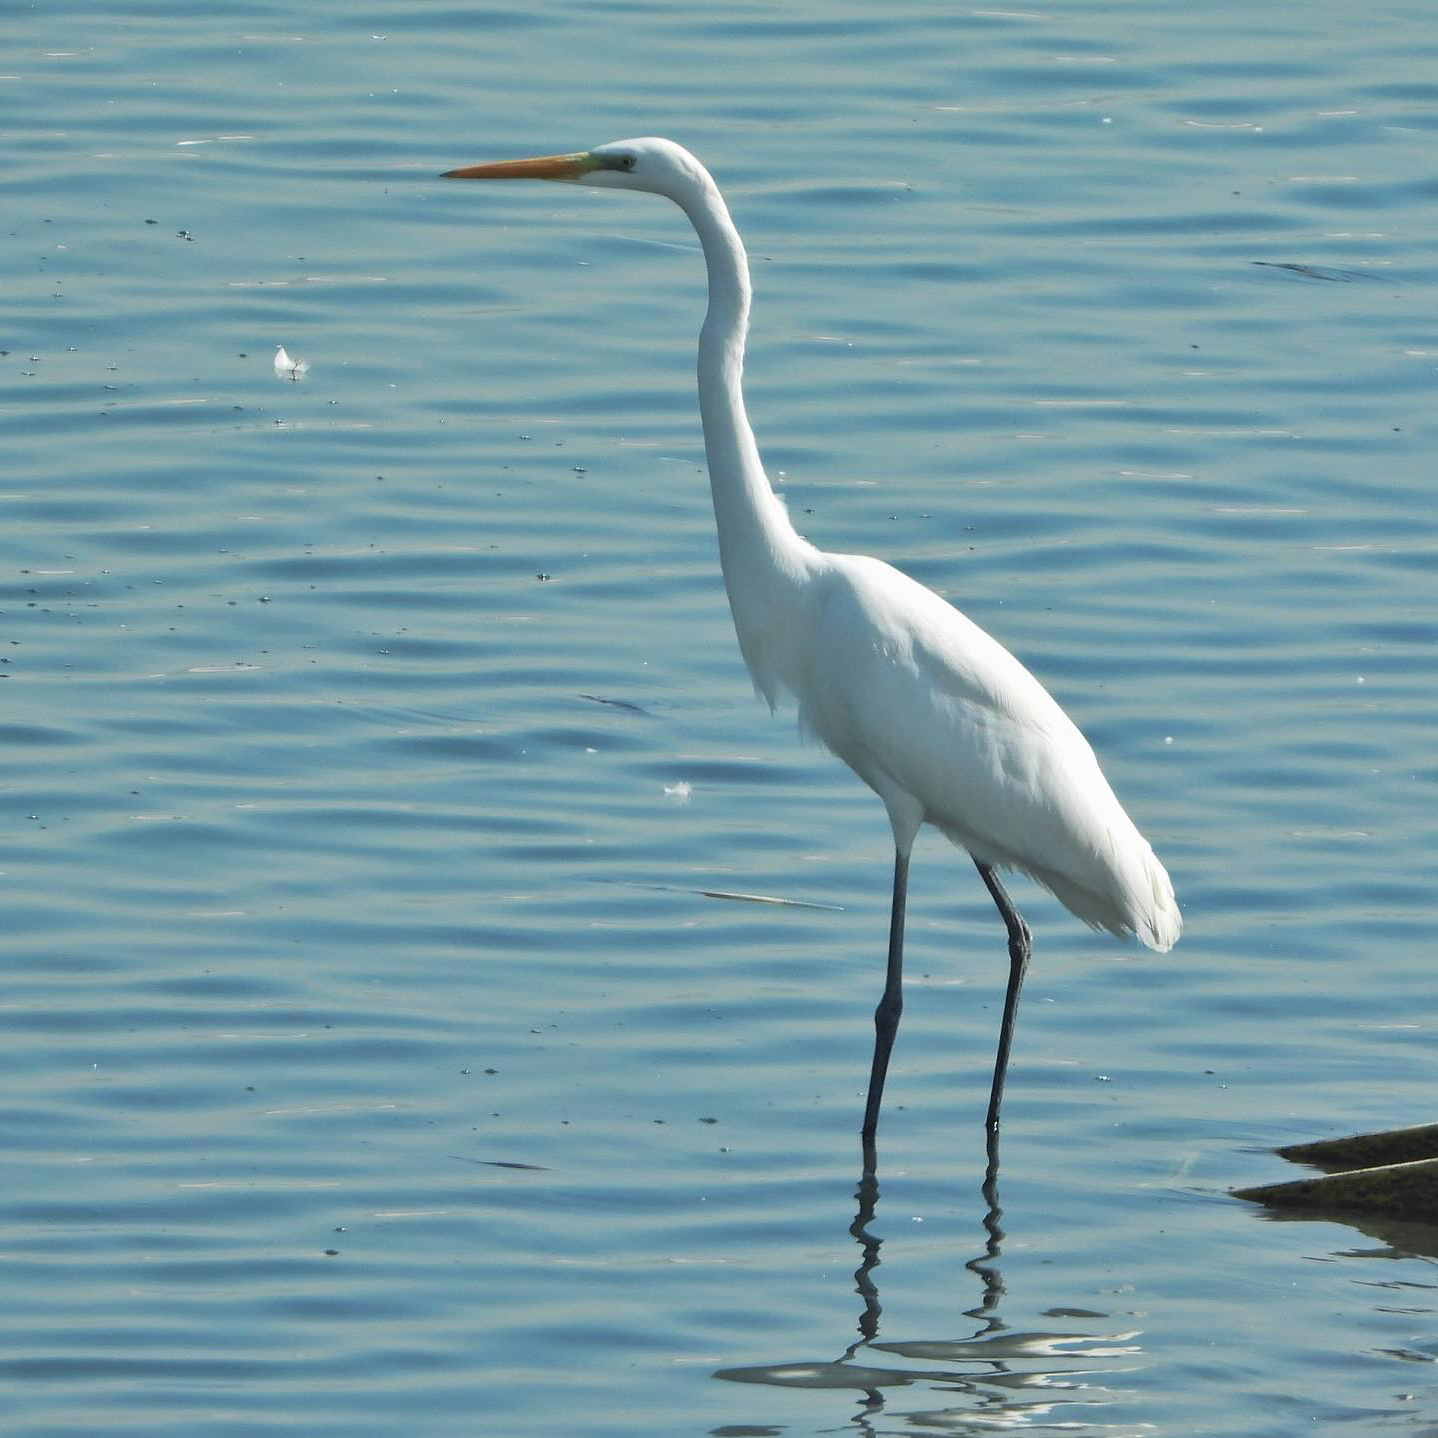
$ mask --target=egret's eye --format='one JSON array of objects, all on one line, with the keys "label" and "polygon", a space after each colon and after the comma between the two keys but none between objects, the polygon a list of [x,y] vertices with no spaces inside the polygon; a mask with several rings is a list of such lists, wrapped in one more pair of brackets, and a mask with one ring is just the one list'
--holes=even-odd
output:
[{"label": "egret's eye", "polygon": [[635,163],[635,157],[631,154],[626,154],[619,157],[618,163],[620,168],[627,171],[633,170]]}]

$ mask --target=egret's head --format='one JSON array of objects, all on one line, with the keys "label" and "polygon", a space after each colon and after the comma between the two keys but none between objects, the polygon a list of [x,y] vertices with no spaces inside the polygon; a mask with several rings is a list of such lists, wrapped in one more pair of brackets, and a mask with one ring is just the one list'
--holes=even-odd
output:
[{"label": "egret's head", "polygon": [[660,194],[678,200],[709,183],[707,174],[697,160],[681,146],[664,139],[648,137],[607,143],[589,151],[469,166],[447,172],[441,177],[459,179],[544,179],[596,187],[638,190]]}]

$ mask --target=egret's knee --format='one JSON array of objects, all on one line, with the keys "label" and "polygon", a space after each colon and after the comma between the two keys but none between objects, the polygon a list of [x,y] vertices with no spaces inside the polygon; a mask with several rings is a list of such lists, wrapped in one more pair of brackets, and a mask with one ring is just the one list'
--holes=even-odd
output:
[{"label": "egret's knee", "polygon": [[877,1006],[874,1013],[874,1021],[877,1032],[881,1034],[891,1034],[896,1031],[903,1008],[902,997],[890,999],[887,995]]}]

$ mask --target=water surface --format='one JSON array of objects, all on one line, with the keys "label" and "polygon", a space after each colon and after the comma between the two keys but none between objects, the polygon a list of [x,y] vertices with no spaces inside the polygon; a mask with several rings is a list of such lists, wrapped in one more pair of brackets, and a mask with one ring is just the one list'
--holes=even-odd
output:
[{"label": "water surface", "polygon": [[[1426,6],[1078,6],[1051,12],[749,3],[716,15],[673,3],[365,9],[33,6],[12,18],[0,89],[10,159],[0,261],[9,301],[0,350],[0,799],[7,948],[4,1418],[7,1434],[770,1434],[1062,1431],[1282,1434],[1429,1431],[1435,1421],[1434,1251],[1413,1235],[1263,1219],[1226,1190],[1282,1175],[1273,1143],[1432,1119],[1435,819],[1434,233],[1437,24]],[[887,918],[890,841],[881,804],[751,697],[720,585],[691,384],[702,262],[680,214],[653,197],[439,183],[449,166],[663,132],[692,146],[723,184],[755,258],[752,418],[799,527],[824,547],[880,553],[947,595],[1019,654],[1075,715],[1178,884],[1187,930],[1165,959],[1090,933],[1031,885],[1014,885],[1038,942],[1011,1073],[999,1185],[986,1191],[980,1125],[1005,970],[1001,929],[967,859],[929,837],[912,870],[907,1009],[890,1079],[877,1190],[859,1188],[858,1126]],[[276,378],[275,345],[312,363],[302,383]]]}]

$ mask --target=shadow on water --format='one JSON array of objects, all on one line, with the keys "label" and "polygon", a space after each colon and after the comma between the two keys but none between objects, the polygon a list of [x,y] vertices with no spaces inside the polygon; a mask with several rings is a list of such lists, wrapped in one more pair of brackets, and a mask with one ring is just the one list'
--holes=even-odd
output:
[{"label": "shadow on water", "polygon": [[[1004,1232],[999,1197],[999,1139],[995,1131],[988,1138],[979,1220],[984,1236],[981,1250],[962,1264],[978,1283],[978,1302],[962,1313],[977,1326],[966,1337],[925,1340],[880,1341],[881,1304],[877,1274],[883,1240],[873,1232],[880,1194],[875,1150],[866,1145],[865,1165],[855,1196],[859,1207],[849,1228],[862,1256],[854,1275],[855,1289],[862,1301],[857,1338],[837,1359],[718,1369],[713,1376],[727,1381],[795,1389],[858,1390],[864,1398],[850,1421],[859,1434],[873,1435],[881,1415],[937,1432],[990,1433],[998,1425],[1053,1422],[1067,1428],[1072,1422],[1054,1412],[1072,1405],[1103,1406],[1114,1397],[1094,1381],[1099,1373],[1119,1371],[1110,1360],[1131,1359],[1140,1352],[1136,1331],[1107,1334],[1009,1331],[1000,1312],[1006,1290],[1001,1271]],[[888,1409],[887,1391],[920,1384],[944,1393],[943,1406],[901,1411]],[[891,1359],[908,1360],[918,1366],[900,1366]]]}]

